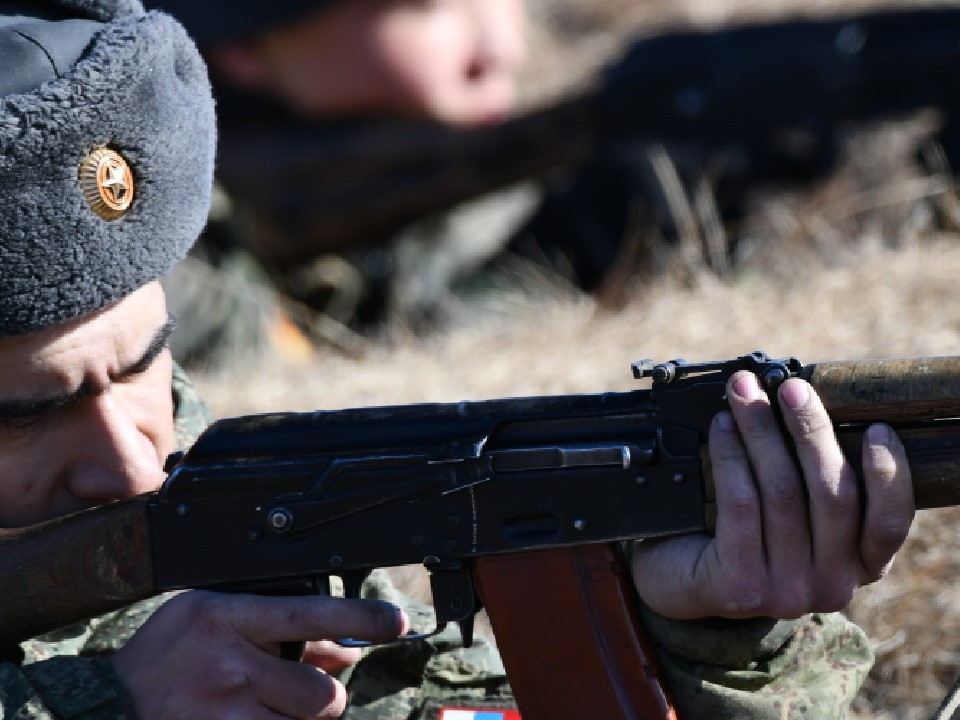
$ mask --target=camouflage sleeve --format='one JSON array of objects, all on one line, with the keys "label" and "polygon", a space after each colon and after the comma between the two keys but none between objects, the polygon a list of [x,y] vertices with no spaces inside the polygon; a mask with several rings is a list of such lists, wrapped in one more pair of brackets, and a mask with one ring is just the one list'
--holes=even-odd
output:
[{"label": "camouflage sleeve", "polygon": [[0,663],[0,717],[32,720],[134,720],[135,715],[131,699],[107,661],[101,658],[84,658],[68,656],[59,656],[51,659],[20,667],[10,663]]},{"label": "camouflage sleeve", "polygon": [[[342,673],[340,678],[348,690],[348,706],[342,720],[436,720],[442,705],[503,709],[516,708],[499,655],[493,643],[481,635],[477,636],[471,648],[463,647],[457,627],[450,627],[426,642],[407,642],[368,649],[359,662]],[[383,571],[375,571],[364,587],[364,597],[386,600],[403,607],[410,616],[413,630],[419,632],[433,630],[433,609],[402,594]]]},{"label": "camouflage sleeve", "polygon": [[643,607],[643,622],[656,647],[664,677],[680,717],[707,717],[717,720],[749,719],[754,720],[797,720],[814,717],[825,720],[846,719],[849,707],[872,664],[873,655],[864,633],[840,614],[816,614],[790,621],[771,620],[678,622],[666,619]]}]

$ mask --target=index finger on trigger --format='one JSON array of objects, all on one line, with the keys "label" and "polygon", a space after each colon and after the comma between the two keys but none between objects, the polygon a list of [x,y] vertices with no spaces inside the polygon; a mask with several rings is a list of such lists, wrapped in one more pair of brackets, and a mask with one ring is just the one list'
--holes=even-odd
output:
[{"label": "index finger on trigger", "polygon": [[245,637],[259,645],[293,641],[334,640],[346,637],[373,642],[383,642],[394,639],[408,631],[410,622],[405,612],[394,605],[383,601],[322,596],[273,596],[237,595],[224,611],[232,625]]}]

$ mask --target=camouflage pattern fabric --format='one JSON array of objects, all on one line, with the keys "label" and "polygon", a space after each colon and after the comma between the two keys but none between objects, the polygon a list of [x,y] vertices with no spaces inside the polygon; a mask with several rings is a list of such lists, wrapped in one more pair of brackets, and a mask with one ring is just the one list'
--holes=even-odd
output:
[{"label": "camouflage pattern fabric", "polygon": [[171,339],[170,347],[175,359],[188,367],[223,366],[237,359],[258,355],[271,346],[271,330],[284,311],[283,301],[270,286],[270,281],[253,257],[242,250],[234,250],[215,261],[202,254],[203,245],[198,245],[186,258],[175,266],[162,281],[168,300],[168,311],[178,319],[177,331]]},{"label": "camouflage pattern fabric", "polygon": [[[462,646],[458,627],[450,626],[427,641],[382,646],[368,649],[358,663],[339,675],[348,691],[348,708],[342,717],[346,720],[435,720],[442,705],[501,708],[516,708],[499,655],[490,641],[478,635],[469,649]],[[365,597],[389,601],[404,607],[410,617],[413,632],[428,632],[434,630],[432,609],[401,594],[384,572],[374,571],[362,589]]]},{"label": "camouflage pattern fabric", "polygon": [[772,620],[676,622],[662,617],[642,607],[643,622],[656,647],[665,681],[674,701],[680,718],[709,718],[713,720],[795,720],[815,718],[829,720],[846,718],[849,707],[873,662],[873,653],[863,632],[840,614],[816,614],[789,621]]},{"label": "camouflage pattern fabric", "polygon": [[229,366],[271,352],[295,357],[302,351],[289,332],[295,327],[301,343],[331,345],[352,353],[365,343],[362,325],[389,316],[408,328],[423,331],[455,321],[470,309],[463,303],[467,296],[520,287],[519,283],[485,269],[535,207],[540,194],[534,184],[518,184],[420,220],[372,248],[359,248],[338,254],[325,253],[280,272],[245,246],[247,231],[259,226],[219,188],[218,195],[225,207],[212,209],[209,224],[192,252],[163,279],[171,315],[178,318],[178,328],[170,346],[176,360],[189,368]]},{"label": "camouflage pattern fabric", "polygon": [[[674,622],[644,609],[645,624],[658,650],[665,679],[682,719],[791,720],[795,718],[843,719],[873,659],[863,632],[837,614],[809,616],[796,621],[704,622]],[[167,597],[160,597],[24,643],[0,656],[0,717],[28,720],[135,720],[132,702],[105,657],[121,646]],[[457,627],[451,627],[426,642],[397,644],[367,649],[359,663],[339,675],[349,692],[345,720],[436,720],[443,705],[504,709],[515,706],[496,647],[481,636],[470,649],[462,648]],[[175,368],[174,385],[178,444],[188,446],[211,418],[181,369]],[[432,610],[401,595],[384,572],[374,572],[366,584],[363,595],[394,602],[406,608],[416,631],[432,630]]]},{"label": "camouflage pattern fabric", "polygon": [[208,425],[213,421],[213,417],[209,410],[200,398],[196,389],[182,368],[175,362],[173,370],[173,383],[172,388],[175,412],[175,441],[178,449],[185,449],[191,445]]}]

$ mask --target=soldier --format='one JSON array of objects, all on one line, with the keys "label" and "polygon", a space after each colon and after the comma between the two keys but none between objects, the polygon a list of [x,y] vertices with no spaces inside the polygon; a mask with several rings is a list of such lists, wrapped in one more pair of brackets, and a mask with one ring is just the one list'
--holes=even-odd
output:
[{"label": "soldier", "polygon": [[[5,2],[0,5],[0,213],[3,218],[0,255],[0,475],[0,520],[6,528],[28,525],[159,487],[164,458],[203,424],[190,389],[173,370],[167,343],[173,328],[157,278],[187,251],[204,223],[210,194],[215,137],[213,105],[204,66],[185,32],[168,15],[144,14],[136,0],[91,3]],[[331,717],[339,715],[345,700],[343,686],[313,666],[282,662],[276,658],[277,643],[289,637],[320,639],[355,634],[383,640],[402,632],[407,620],[396,607],[381,602],[246,598],[190,592],[173,598],[137,632],[159,600],[5,650],[0,668],[0,716],[48,718]],[[331,669],[352,658],[316,642],[308,647],[317,665]],[[110,660],[105,655],[124,645]]]},{"label": "soldier", "polygon": [[[417,149],[436,144],[438,131],[494,125],[511,115],[517,102],[519,74],[525,59],[524,0],[443,0],[434,3],[405,0],[296,1],[227,3],[150,0],[146,5],[166,10],[182,21],[207,59],[217,101],[219,125],[218,178],[225,200],[187,265],[170,281],[184,298],[179,304],[222,319],[219,324],[195,318],[174,345],[175,355],[190,364],[221,359],[226,354],[268,340],[277,309],[262,310],[264,302],[278,304],[296,319],[310,319],[298,310],[308,307],[353,328],[379,322],[390,311],[411,322],[447,301],[452,278],[487,261],[536,203],[528,187],[430,214],[389,199],[409,192],[411,177],[380,177],[380,165],[394,157],[416,157]],[[300,322],[307,333],[318,327]]]},{"label": "soldier", "polygon": [[[166,455],[189,440],[204,423],[203,411],[166,348],[173,326],[158,279],[186,252],[204,224],[212,179],[215,118],[204,66],[184,31],[168,15],[144,12],[136,0],[0,3],[0,55],[9,71],[0,78],[0,277],[0,525],[18,528],[158,488]],[[815,706],[818,717],[840,717],[870,664],[869,646],[860,631],[829,612],[844,606],[856,586],[879,578],[906,534],[912,515],[911,485],[903,449],[888,428],[874,425],[865,435],[866,511],[861,523],[859,490],[817,397],[803,381],[787,381],[779,395],[786,425],[798,449],[795,463],[766,398],[751,374],[739,374],[729,384],[731,411],[717,417],[710,438],[719,506],[718,535],[640,544],[633,559],[637,584],[679,708],[695,717],[794,718]],[[112,719],[260,717],[434,718],[448,705],[507,707],[512,701],[503,671],[488,643],[467,651],[446,635],[425,644],[403,643],[358,655],[324,640],[347,636],[382,642],[406,631],[421,611],[371,599],[280,598],[190,592],[158,599],[3,650],[0,666],[0,712],[4,717]],[[303,664],[278,658],[281,641],[308,640]],[[369,598],[402,599],[380,576],[366,588]]]}]

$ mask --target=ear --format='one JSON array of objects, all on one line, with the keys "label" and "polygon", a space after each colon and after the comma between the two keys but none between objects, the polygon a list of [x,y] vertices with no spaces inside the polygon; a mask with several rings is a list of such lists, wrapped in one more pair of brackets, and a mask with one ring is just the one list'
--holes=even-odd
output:
[{"label": "ear", "polygon": [[217,77],[226,82],[241,88],[250,90],[262,89],[267,85],[268,71],[257,44],[251,43],[228,43],[217,45],[209,50],[207,57],[211,70]]}]

